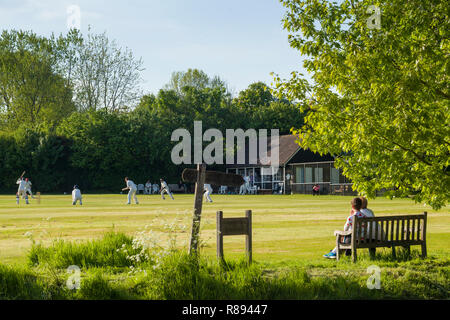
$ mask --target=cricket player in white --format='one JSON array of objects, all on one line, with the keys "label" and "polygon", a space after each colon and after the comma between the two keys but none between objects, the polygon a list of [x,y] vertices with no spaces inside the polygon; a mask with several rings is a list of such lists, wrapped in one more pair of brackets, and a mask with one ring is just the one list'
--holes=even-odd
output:
[{"label": "cricket player in white", "polygon": [[160,192],[163,200],[165,200],[164,193],[165,192],[170,196],[173,201],[174,199],[174,198],[166,182],[162,179],[160,179],[161,185],[161,187]]},{"label": "cricket player in white", "polygon": [[78,186],[76,184],[73,188],[72,195],[72,204],[75,206],[78,200],[81,206],[82,204],[82,198],[81,191],[80,191]]},{"label": "cricket player in white", "polygon": [[244,195],[245,193],[245,184],[242,184],[240,187],[239,191],[239,195]]},{"label": "cricket player in white", "polygon": [[19,185],[18,188],[16,200],[17,204],[19,204],[19,201],[20,197],[24,197],[27,205],[28,204],[29,204],[28,200],[28,196],[26,192],[26,182],[22,177],[18,179],[16,183],[17,184]]},{"label": "cricket player in white", "polygon": [[210,196],[210,195],[213,191],[211,185],[209,184],[204,184],[204,195],[206,198],[207,202],[213,202]]},{"label": "cricket player in white", "polygon": [[25,192],[29,194],[30,194],[31,198],[35,198],[32,193],[31,188],[32,183],[31,182],[27,177],[25,180]]},{"label": "cricket player in white", "polygon": [[129,190],[128,195],[128,200],[127,204],[131,204],[131,198],[133,197],[136,204],[139,204],[136,194],[137,190],[137,188],[134,182],[133,181],[128,179],[128,177],[125,177],[125,180],[127,187],[123,188],[122,191]]},{"label": "cricket player in white", "polygon": [[152,185],[150,181],[147,181],[145,185],[145,194],[151,194],[152,192]]},{"label": "cricket player in white", "polygon": [[250,178],[249,176],[245,176],[244,178],[245,184],[246,193],[250,193]]},{"label": "cricket player in white", "polygon": [[221,186],[219,190],[219,193],[222,194],[226,194],[227,188],[227,186]]}]

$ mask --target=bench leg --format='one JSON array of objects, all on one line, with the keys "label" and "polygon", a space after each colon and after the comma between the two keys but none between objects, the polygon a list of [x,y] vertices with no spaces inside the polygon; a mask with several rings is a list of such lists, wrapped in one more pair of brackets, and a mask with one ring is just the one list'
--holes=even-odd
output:
[{"label": "bench leg", "polygon": [[370,256],[371,259],[375,259],[376,249],[377,248],[369,248],[369,252]]},{"label": "bench leg", "polygon": [[396,252],[394,244],[392,247],[392,253],[394,260],[396,257]]},{"label": "bench leg", "polygon": [[410,255],[410,246],[408,245],[403,247],[405,248],[403,249],[405,249],[409,258]]},{"label": "bench leg", "polygon": [[356,248],[352,248],[352,262],[356,262],[357,260],[357,250]]},{"label": "bench leg", "polygon": [[422,250],[422,258],[426,258],[427,256],[426,242],[425,241],[421,244]]},{"label": "bench leg", "polygon": [[340,237],[338,236],[336,236],[336,261],[339,261],[340,257]]}]

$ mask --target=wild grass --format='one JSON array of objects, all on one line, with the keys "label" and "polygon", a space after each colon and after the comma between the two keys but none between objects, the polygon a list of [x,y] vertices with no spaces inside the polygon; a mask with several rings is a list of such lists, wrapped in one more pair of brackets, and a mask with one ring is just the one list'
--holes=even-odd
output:
[{"label": "wild grass", "polygon": [[28,255],[28,261],[30,266],[42,264],[44,262],[56,268],[66,268],[71,265],[76,265],[83,268],[108,266],[109,267],[128,267],[132,265],[132,261],[128,258],[130,254],[136,254],[140,251],[133,247],[133,238],[122,233],[109,232],[105,234],[103,238],[84,242],[73,242],[62,240],[57,240],[50,247],[45,247],[41,244],[33,244]]},{"label": "wild grass", "polygon": [[[450,263],[441,261],[446,267],[437,268],[432,272],[427,272],[423,270],[416,271],[413,265],[381,270],[381,289],[369,289],[367,285],[369,274],[358,270],[342,272],[338,269],[324,269],[321,274],[314,275],[314,265],[299,267],[291,267],[281,272],[268,273],[264,266],[256,263],[249,266],[243,261],[232,263],[225,265],[205,259],[196,259],[183,254],[170,256],[160,268],[145,278],[150,283],[144,296],[154,299],[231,299],[235,300],[256,299],[282,300],[293,299],[298,300],[313,299],[450,299],[450,287],[448,269]],[[435,266],[435,261],[428,264]]]},{"label": "wild grass", "polygon": [[[107,233],[99,240],[73,244],[69,242],[56,242],[50,247],[35,246],[30,252],[29,258],[32,265],[23,268],[0,265],[0,299],[141,299],[176,300],[191,299],[197,300],[212,299],[242,300],[251,299],[293,299],[297,300],[308,299],[450,299],[450,259],[431,257],[423,260],[418,257],[418,252],[412,252],[411,256],[404,256],[395,261],[384,253],[378,254],[378,260],[371,260],[363,255],[358,263],[354,264],[345,258],[342,262],[326,261],[318,263],[289,264],[284,266],[255,262],[249,265],[245,260],[231,260],[222,262],[203,256],[190,256],[183,251],[172,248],[166,249],[166,254],[157,258],[154,250],[149,247],[144,250],[151,259],[136,261],[126,256],[111,258],[112,253],[125,254],[122,249],[124,243],[132,248],[133,239],[121,233]],[[78,263],[81,267],[80,288],[71,290],[65,285],[70,274],[66,272],[67,266]],[[381,270],[381,289],[368,289],[367,282],[370,275],[366,272],[367,266],[377,264]],[[129,273],[130,266],[139,271]]]},{"label": "wild grass", "polygon": [[12,267],[0,264],[0,299],[14,300],[23,299],[40,299],[42,290],[37,282],[37,278],[36,274],[32,271],[24,268],[18,267]]}]

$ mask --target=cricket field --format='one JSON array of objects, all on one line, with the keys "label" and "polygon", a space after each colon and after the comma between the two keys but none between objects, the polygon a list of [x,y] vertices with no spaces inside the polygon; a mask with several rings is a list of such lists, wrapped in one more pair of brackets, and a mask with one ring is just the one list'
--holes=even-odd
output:
[{"label": "cricket field", "polygon": [[[150,232],[164,242],[169,233],[176,234],[176,245],[187,250],[191,227],[194,196],[190,194],[175,194],[175,200],[162,200],[160,195],[138,195],[139,204],[126,205],[126,195],[98,194],[83,194],[83,205],[72,206],[71,195],[47,195],[43,194],[39,204],[33,198],[28,206],[22,201],[18,206],[14,195],[0,195],[0,262],[10,264],[21,264],[25,262],[27,253],[33,241],[48,244],[57,239],[72,240],[85,240],[99,238],[107,232],[112,230],[132,236],[140,232]],[[219,209],[224,212],[224,217],[242,217],[249,208],[253,213],[253,260],[275,263],[324,260],[322,255],[334,247],[333,231],[342,229],[349,212],[351,197],[343,196],[273,195],[221,195],[213,194],[213,203],[204,202],[201,223],[201,233],[202,255],[216,256],[216,213]],[[427,242],[428,256],[450,257],[450,216],[448,207],[436,211],[407,199],[394,199],[378,198],[369,200],[369,206],[377,216],[428,213]],[[245,243],[244,236],[232,236],[224,238],[224,253],[226,258],[238,258],[245,255]],[[361,250],[362,255],[367,254],[366,250]]]}]

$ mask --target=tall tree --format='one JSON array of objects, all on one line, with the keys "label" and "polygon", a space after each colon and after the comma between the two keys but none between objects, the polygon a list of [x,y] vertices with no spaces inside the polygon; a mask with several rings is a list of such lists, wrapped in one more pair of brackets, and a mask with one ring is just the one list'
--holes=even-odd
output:
[{"label": "tall tree", "polygon": [[265,83],[261,82],[256,82],[251,84],[250,84],[248,88],[241,91],[236,99],[236,103],[242,108],[248,111],[251,109],[260,108],[268,105],[276,99],[273,97],[269,87]]},{"label": "tall tree", "polygon": [[351,1],[345,0],[338,3],[322,0],[281,0],[287,11],[284,20],[284,27],[289,33],[290,45],[306,57],[304,65],[311,74],[315,84],[310,85],[295,71],[291,79],[283,80],[277,77],[277,88],[292,99],[308,99],[303,109],[308,112],[304,126],[294,133],[299,134],[301,146],[323,153],[329,152],[336,156],[336,163],[353,182],[356,189],[363,194],[373,197],[378,189],[387,188],[389,196],[412,196],[417,202],[424,202],[437,209],[447,204],[450,197],[450,102],[450,53],[448,1],[428,0]]},{"label": "tall tree", "polygon": [[139,100],[141,93],[140,87],[141,79],[140,73],[143,69],[143,64],[142,59],[136,59],[128,48],[120,48],[115,41],[110,41],[105,33],[96,35],[88,33],[85,39],[74,49],[77,55],[77,59],[72,72],[76,104],[82,110],[92,110],[103,109],[109,111],[117,111],[135,105]]},{"label": "tall tree", "polygon": [[200,90],[207,88],[222,88],[229,94],[226,82],[218,76],[211,77],[203,71],[198,69],[189,69],[186,71],[181,71],[173,72],[169,83],[165,87],[166,90],[173,90],[179,95],[183,95],[183,87],[191,87]]},{"label": "tall tree", "polygon": [[2,127],[15,128],[21,125],[36,127],[44,123],[53,126],[75,109],[72,99],[72,91],[62,76],[58,74],[54,68],[55,61],[51,42],[30,32],[14,32],[3,32],[0,41],[0,110],[2,121]]}]

